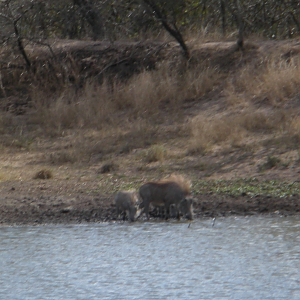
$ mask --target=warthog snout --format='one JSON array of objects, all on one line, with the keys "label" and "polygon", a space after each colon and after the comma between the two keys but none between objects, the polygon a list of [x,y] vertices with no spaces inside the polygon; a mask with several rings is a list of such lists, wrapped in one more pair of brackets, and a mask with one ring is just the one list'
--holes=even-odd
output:
[{"label": "warthog snout", "polygon": [[186,198],[180,202],[179,206],[179,210],[182,215],[188,219],[191,220],[193,219],[193,199],[191,198]]}]

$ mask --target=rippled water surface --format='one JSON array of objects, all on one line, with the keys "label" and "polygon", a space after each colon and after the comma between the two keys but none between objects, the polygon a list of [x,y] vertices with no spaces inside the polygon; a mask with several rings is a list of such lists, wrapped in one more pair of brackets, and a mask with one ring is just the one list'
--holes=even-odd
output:
[{"label": "rippled water surface", "polygon": [[221,299],[300,299],[300,217],[231,217],[217,219],[213,227],[211,219],[194,220],[189,228],[186,222],[147,222],[62,226],[12,227],[0,227],[0,299]]}]

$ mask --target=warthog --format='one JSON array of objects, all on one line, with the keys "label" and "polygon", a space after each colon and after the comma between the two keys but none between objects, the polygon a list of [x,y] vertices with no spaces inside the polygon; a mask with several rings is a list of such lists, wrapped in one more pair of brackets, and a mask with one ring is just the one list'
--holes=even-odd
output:
[{"label": "warthog", "polygon": [[[193,199],[191,198],[186,198],[179,202],[179,215],[185,217],[192,221],[193,217],[193,211],[192,213],[193,207]],[[163,204],[159,206],[154,206],[151,202],[150,207],[153,207],[153,211],[155,215],[157,215],[162,218],[166,215],[165,214],[164,204]],[[169,216],[172,218],[178,217],[178,211],[175,204],[171,204],[169,208]]]},{"label": "warthog", "polygon": [[193,220],[193,199],[191,198],[186,198],[182,200],[181,200],[179,204],[178,209],[176,208],[175,204],[171,204],[169,214],[171,218],[175,218],[175,217],[179,218],[178,216],[178,212],[180,217],[181,216],[185,217],[190,220]]},{"label": "warthog", "polygon": [[191,198],[186,198],[180,202],[179,207],[179,212],[185,217],[190,220],[194,219],[193,218],[193,199]]},{"label": "warthog", "polygon": [[189,218],[192,219],[192,202],[188,201],[186,197],[190,192],[190,183],[181,176],[173,176],[169,177],[171,178],[155,182],[148,182],[141,186],[139,190],[139,194],[143,202],[140,204],[140,208],[144,207],[144,211],[146,215],[147,219],[149,219],[149,208],[150,204],[160,207],[163,206],[165,211],[165,217],[167,220],[170,215],[170,207],[172,204],[172,209],[176,214],[178,219],[180,219],[180,211]]},{"label": "warthog", "polygon": [[117,218],[122,212],[123,214],[123,220],[125,220],[126,214],[130,221],[134,221],[135,216],[137,211],[137,207],[136,207],[138,199],[137,193],[134,191],[120,191],[116,194],[115,198],[115,202],[117,213]]}]

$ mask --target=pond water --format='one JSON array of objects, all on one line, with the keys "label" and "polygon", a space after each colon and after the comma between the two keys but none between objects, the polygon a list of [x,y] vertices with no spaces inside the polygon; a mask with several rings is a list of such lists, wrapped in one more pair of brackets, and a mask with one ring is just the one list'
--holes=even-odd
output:
[{"label": "pond water", "polygon": [[216,219],[214,226],[211,219],[196,220],[191,223],[172,221],[159,222],[111,223],[86,225],[52,226],[0,227],[0,299],[168,299],[300,299],[300,217],[229,217]]}]

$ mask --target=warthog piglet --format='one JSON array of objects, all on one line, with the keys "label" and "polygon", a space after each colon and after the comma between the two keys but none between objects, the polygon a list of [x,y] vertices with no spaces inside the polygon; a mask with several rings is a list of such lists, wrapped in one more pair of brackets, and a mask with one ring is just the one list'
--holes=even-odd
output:
[{"label": "warthog piglet", "polygon": [[137,210],[136,204],[137,204],[138,199],[137,195],[135,191],[120,191],[116,194],[115,198],[115,202],[117,213],[117,218],[122,212],[123,214],[123,219],[125,219],[126,214],[130,221],[134,221]]}]

